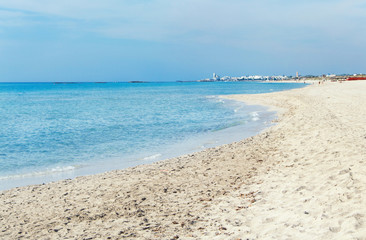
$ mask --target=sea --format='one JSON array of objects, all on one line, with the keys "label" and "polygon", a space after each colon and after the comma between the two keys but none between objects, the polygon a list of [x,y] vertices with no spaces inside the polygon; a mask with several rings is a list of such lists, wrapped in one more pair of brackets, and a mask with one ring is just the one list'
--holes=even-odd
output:
[{"label": "sea", "polygon": [[305,84],[293,83],[248,82],[167,82],[161,83],[154,82],[150,83],[0,83],[0,190],[32,184],[39,184],[86,175],[94,174],[116,169],[122,169],[199,151],[208,148],[240,140],[256,134],[271,125],[277,113],[268,111],[264,106],[249,106],[244,103],[220,98],[219,95],[236,94],[256,94],[280,91],[303,87]]}]

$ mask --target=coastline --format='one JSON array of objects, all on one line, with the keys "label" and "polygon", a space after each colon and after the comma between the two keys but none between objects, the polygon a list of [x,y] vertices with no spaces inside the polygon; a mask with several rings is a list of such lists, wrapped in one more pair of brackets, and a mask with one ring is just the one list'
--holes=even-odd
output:
[{"label": "coastline", "polygon": [[249,114],[244,124],[239,124],[225,128],[209,132],[201,133],[197,135],[186,138],[180,142],[164,146],[164,149],[150,151],[150,155],[140,154],[133,157],[124,157],[124,161],[121,162],[121,157],[109,158],[100,161],[76,164],[59,167],[60,166],[45,169],[44,171],[37,171],[23,174],[0,176],[0,192],[14,188],[60,181],[67,179],[72,179],[78,177],[99,174],[115,170],[121,170],[126,169],[140,165],[144,165],[177,157],[198,152],[206,149],[211,148],[241,140],[256,135],[271,125],[276,116],[276,112],[264,106],[258,105],[253,105],[249,106],[243,102],[223,97],[215,96],[218,100],[227,102],[235,103],[236,108],[243,109]]},{"label": "coastline", "polygon": [[366,114],[365,99],[366,82],[330,83],[282,92],[253,95],[233,95],[229,98],[256,104],[276,107],[279,112],[278,124],[253,137],[191,154],[147,165],[47,184],[23,187],[0,192],[0,238],[90,238],[109,238],[169,239],[176,238],[187,239],[286,238],[360,238],[366,235],[365,217],[366,181],[365,177],[366,135],[364,114]]},{"label": "coastline", "polygon": [[[0,142],[4,146],[2,150],[0,176],[0,191],[26,185],[40,184],[131,167],[171,158],[243,139],[243,132],[249,132],[254,136],[252,129],[257,128],[250,122],[271,122],[261,106],[249,107],[241,102],[221,99],[217,96],[223,94],[268,92],[304,86],[299,84],[243,83],[193,83],[183,84],[171,83],[151,83],[147,85],[131,86],[127,83],[102,85],[91,83],[63,86],[48,84],[7,84],[3,90],[5,94],[1,106],[6,109],[11,105],[13,110],[6,110],[2,116],[3,123],[0,131],[4,135]],[[236,128],[226,134],[222,133],[228,128]],[[29,94],[19,95],[14,92],[21,94],[23,90]],[[109,98],[102,98],[103,94],[108,94]],[[79,106],[71,109],[69,105]],[[139,99],[138,104],[132,99]],[[55,103],[52,99],[58,99]]]}]

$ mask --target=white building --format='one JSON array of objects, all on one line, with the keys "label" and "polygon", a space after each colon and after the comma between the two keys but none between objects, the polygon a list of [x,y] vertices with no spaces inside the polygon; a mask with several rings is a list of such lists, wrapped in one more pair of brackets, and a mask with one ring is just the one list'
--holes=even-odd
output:
[{"label": "white building", "polygon": [[221,78],[215,73],[213,73],[213,80],[219,80]]}]

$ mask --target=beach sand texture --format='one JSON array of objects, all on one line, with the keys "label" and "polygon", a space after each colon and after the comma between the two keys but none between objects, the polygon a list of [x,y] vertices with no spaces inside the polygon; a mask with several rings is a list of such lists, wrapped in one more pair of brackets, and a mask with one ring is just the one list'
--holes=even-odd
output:
[{"label": "beach sand texture", "polygon": [[282,92],[256,95],[234,95],[226,97],[250,103],[271,106],[279,110],[279,117],[276,125],[255,136],[245,140],[149,165],[41,185],[29,186],[0,192],[0,239],[123,239],[331,239],[366,239],[366,82],[354,82],[315,84],[305,88]]}]

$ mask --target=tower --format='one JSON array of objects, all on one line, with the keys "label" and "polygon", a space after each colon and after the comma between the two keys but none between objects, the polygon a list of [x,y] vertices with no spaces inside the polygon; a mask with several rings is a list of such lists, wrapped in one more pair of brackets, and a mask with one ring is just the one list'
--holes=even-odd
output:
[{"label": "tower", "polygon": [[213,73],[213,79],[215,80],[219,80],[221,78],[215,73]]}]

